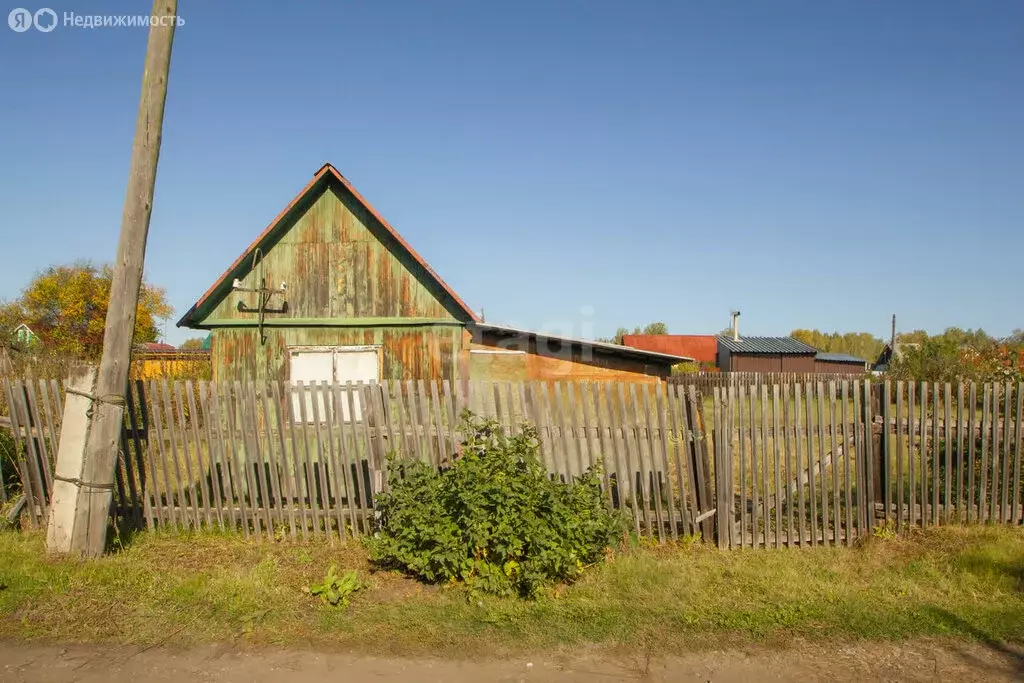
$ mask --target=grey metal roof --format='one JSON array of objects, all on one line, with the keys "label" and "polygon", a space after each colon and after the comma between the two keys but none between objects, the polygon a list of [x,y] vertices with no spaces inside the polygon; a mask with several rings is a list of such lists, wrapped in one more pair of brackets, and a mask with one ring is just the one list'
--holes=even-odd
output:
[{"label": "grey metal roof", "polygon": [[845,362],[865,364],[867,360],[849,354],[841,353],[836,353],[818,352],[815,359],[830,362]]},{"label": "grey metal roof", "polygon": [[476,322],[470,322],[469,327],[510,336],[521,336],[555,340],[566,344],[583,345],[588,345],[596,351],[644,360],[661,364],[673,364],[685,362],[693,362],[693,358],[649,351],[610,343],[570,338],[562,335],[526,330],[520,328]]},{"label": "grey metal roof", "polygon": [[816,353],[816,349],[804,343],[790,337],[741,337],[739,341],[734,341],[732,337],[720,336],[717,340],[721,346],[734,353],[765,354],[803,355]]}]

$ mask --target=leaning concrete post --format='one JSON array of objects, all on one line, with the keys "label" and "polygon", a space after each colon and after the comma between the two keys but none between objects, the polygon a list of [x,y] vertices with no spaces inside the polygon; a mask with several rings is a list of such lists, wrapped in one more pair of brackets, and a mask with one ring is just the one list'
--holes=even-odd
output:
[{"label": "leaning concrete post", "polygon": [[[87,437],[92,422],[90,414],[94,404],[90,397],[94,394],[97,372],[94,366],[83,366],[72,369],[66,385],[66,396],[54,476],[46,545],[48,552],[55,553],[83,552],[84,546],[76,547],[73,531],[76,527],[89,528],[88,516],[92,508],[89,499],[92,495],[110,496],[109,487],[103,486],[99,490],[90,485],[94,482],[83,481]],[[79,542],[85,539],[78,537]]]}]

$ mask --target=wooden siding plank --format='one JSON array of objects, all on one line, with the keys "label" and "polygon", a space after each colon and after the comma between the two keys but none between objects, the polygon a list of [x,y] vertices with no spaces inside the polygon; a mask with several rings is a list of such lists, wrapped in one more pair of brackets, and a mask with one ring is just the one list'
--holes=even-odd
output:
[{"label": "wooden siding plank", "polygon": [[[896,524],[898,532],[902,532],[905,528],[904,516],[905,478],[902,446],[903,442],[904,396],[904,381],[896,381],[896,430],[895,435],[896,479]],[[908,430],[908,435],[913,432]]]},{"label": "wooden siding plank", "polygon": [[626,433],[626,449],[632,448],[635,456],[635,468],[631,466],[631,482],[635,482],[639,477],[639,486],[636,487],[647,535],[649,539],[653,540],[655,533],[654,527],[656,522],[652,521],[650,494],[640,433],[640,409],[638,404],[635,384],[630,383],[628,392],[629,406],[624,403],[626,421],[631,427]]},{"label": "wooden siding plank", "polygon": [[[294,538],[295,534],[294,518],[289,499],[286,469],[287,455],[285,445],[284,428],[280,400],[280,387],[277,381],[264,380],[261,386],[262,407],[267,431],[266,446],[271,474],[270,486],[274,493],[272,497],[278,527],[283,531],[287,521],[290,535]],[[286,500],[288,503],[286,512]]]},{"label": "wooden siding plank", "polygon": [[566,382],[568,414],[567,419],[569,430],[568,434],[573,444],[573,449],[576,457],[577,469],[577,474],[581,476],[587,468],[584,459],[581,440],[586,436],[585,431],[581,437],[578,424],[582,417],[577,410],[577,404],[575,396],[576,388],[573,382]]},{"label": "wooden siding plank", "polygon": [[[653,432],[651,414],[653,409],[651,398],[650,385],[644,384],[640,389],[643,404],[644,432],[645,436],[642,441],[646,444],[647,460],[647,471],[643,478],[647,488],[649,497],[653,498],[658,540],[663,540],[666,529],[666,522],[661,495],[657,462],[658,462],[656,440]],[[640,426],[639,416],[637,416],[637,428],[638,441],[640,441]]]},{"label": "wooden siding plank", "polygon": [[[304,530],[305,526],[301,519],[297,520],[296,508],[298,491],[297,475],[296,439],[293,427],[294,418],[291,413],[294,392],[290,384],[273,380],[271,385],[275,409],[275,416],[278,420],[282,470],[281,475],[281,489],[287,498],[287,512],[289,523],[289,531],[292,538],[296,538],[298,525]],[[291,444],[291,451],[287,449],[287,444]],[[305,530],[301,534],[305,539]],[[304,511],[304,506],[300,506]]]},{"label": "wooden siding plank", "polygon": [[[832,545],[839,547],[842,543],[841,491],[839,474],[841,457],[845,461],[846,452],[845,445],[841,452],[837,432],[837,402],[836,383],[831,379],[828,383],[828,407],[827,416],[828,422],[827,429],[830,439],[832,478]],[[888,399],[888,389],[886,389],[886,402]]]},{"label": "wooden siding plank", "polygon": [[988,483],[988,457],[989,437],[991,421],[989,410],[991,405],[992,385],[985,383],[983,387],[983,416],[981,425],[982,435],[981,451],[980,456],[981,460],[980,479],[978,495],[978,521],[988,521],[987,509]]},{"label": "wooden siding plank", "polygon": [[815,473],[816,465],[814,451],[814,435],[816,431],[813,426],[814,385],[811,381],[805,385],[807,444],[808,464],[807,468],[809,488],[810,536],[812,547],[816,547],[818,543],[818,527],[817,490]]},{"label": "wooden siding plank", "polygon": [[[214,465],[211,473],[214,499],[217,503],[217,516],[222,528],[233,531],[238,528],[234,522],[234,505],[229,493],[224,491],[224,480],[230,478],[227,468],[227,457],[223,432],[221,428],[221,417],[217,400],[217,382],[204,382],[200,387],[200,403],[203,407],[207,429],[210,433],[210,449]],[[153,449],[147,446],[146,451],[152,453]]]},{"label": "wooden siding plank", "polygon": [[[324,478],[326,484],[329,488],[326,497],[328,508],[333,514],[337,529],[338,536],[343,543],[347,541],[348,535],[345,526],[345,512],[344,497],[346,492],[343,469],[338,451],[335,446],[336,438],[340,439],[340,431],[335,428],[335,416],[339,417],[338,422],[342,421],[343,414],[337,399],[337,381],[325,382],[321,389],[321,393],[324,398],[324,405],[328,407],[324,414],[328,463],[328,471]],[[385,384],[382,389],[386,397],[388,389]],[[333,502],[331,496],[333,492]]]},{"label": "wooden siding plank", "polygon": [[[635,533],[641,535],[639,508],[634,489],[634,482],[631,463],[625,437],[626,428],[625,415],[625,396],[622,382],[616,382],[605,386],[609,420],[610,433],[617,463],[616,481],[619,498],[619,505],[622,510],[629,505],[634,523]],[[623,438],[620,446],[619,432]]]},{"label": "wooden siding plank", "polygon": [[[750,514],[748,508],[748,482],[746,446],[748,425],[746,418],[747,410],[747,389],[746,385],[739,385],[738,390],[738,400],[736,405],[738,422],[739,470],[740,510],[740,522],[739,545],[742,549],[747,546],[747,536],[750,519]],[[751,527],[751,540],[754,540],[754,531]],[[792,511],[791,513],[790,528],[792,528]]]},{"label": "wooden siding plank", "polygon": [[[16,452],[30,454],[27,442],[31,440],[31,435],[29,431],[23,432],[26,439],[22,440],[23,428],[20,417],[19,405],[14,398],[18,396],[17,383],[7,379],[3,379],[3,389],[8,406]],[[37,509],[37,499],[36,486],[38,481],[33,478],[26,459],[20,467],[27,512],[31,527],[38,526],[39,520],[36,513]]]},{"label": "wooden siding plank", "polygon": [[921,381],[920,386],[920,463],[920,501],[921,511],[920,520],[922,528],[926,528],[928,524],[928,504],[929,500],[927,491],[928,475],[928,417],[927,413],[928,401],[928,383]]},{"label": "wooden siding plank", "polygon": [[[855,461],[857,456],[856,443],[856,427],[854,427],[854,445],[852,453],[847,453],[844,462],[845,507],[846,545],[852,546],[855,538],[853,518],[853,498],[851,474],[851,461]],[[849,382],[844,380],[841,386],[841,411],[843,430],[843,442],[845,451],[849,451],[851,438],[849,433],[848,406]]]},{"label": "wooden siding plank", "polygon": [[[709,466],[707,455],[706,427],[695,387],[691,384],[688,388],[689,428],[694,437],[692,442],[694,446],[693,450],[697,485],[697,490],[700,497],[699,505],[702,514],[708,513],[713,509],[708,490]],[[713,521],[709,515],[703,520],[702,533],[702,538],[710,538],[713,530]]]},{"label": "wooden siding plank", "polygon": [[939,501],[941,484],[940,479],[940,464],[941,460],[939,422],[941,417],[940,398],[940,384],[936,382],[932,386],[932,400],[933,404],[932,415],[932,454],[931,465],[932,483],[931,492],[932,496],[931,513],[931,521],[934,526],[938,526],[940,522],[940,516]]},{"label": "wooden siding plank", "polygon": [[558,436],[554,441],[564,481],[571,482],[575,474],[571,456],[570,438],[568,434],[566,418],[566,407],[564,403],[563,383],[556,381],[553,387],[553,406]]},{"label": "wooden siding plank", "polygon": [[[364,486],[362,490],[365,494],[364,526],[368,535],[373,534],[374,516],[374,496],[379,488],[376,483],[376,479],[378,470],[372,458],[373,448],[373,440],[369,421],[365,418],[357,423],[367,455],[367,466],[365,472],[360,466],[364,479]],[[356,386],[364,406],[369,406],[372,412],[372,406],[370,392],[370,385],[358,382]]]},{"label": "wooden siding plank", "polygon": [[[332,408],[329,393],[324,389],[330,385],[325,380],[309,382],[308,389],[311,399],[310,403],[315,455],[310,472],[312,476],[312,482],[310,488],[310,497],[316,501],[314,509],[322,510],[323,533],[333,542],[333,534],[331,528],[331,516],[329,490],[325,475],[325,469],[326,465],[323,432],[323,422]],[[320,405],[324,408],[324,416],[320,415]],[[317,531],[321,530],[318,525]]]},{"label": "wooden siding plank", "polygon": [[349,424],[352,437],[352,455],[355,467],[355,474],[353,478],[357,487],[357,502],[360,513],[360,527],[362,532],[367,535],[371,534],[370,519],[372,503],[367,498],[366,493],[367,489],[363,467],[363,459],[360,453],[360,443],[363,430],[359,425],[365,425],[365,420],[356,421],[355,400],[358,391],[356,386],[350,381],[345,384],[347,399],[350,408],[349,413],[351,420]]},{"label": "wooden siding plank", "polygon": [[[296,389],[300,398],[298,402],[300,422],[300,431],[302,442],[302,450],[295,460],[302,472],[302,484],[300,504],[310,509],[309,518],[312,523],[311,531],[314,538],[320,529],[320,511],[317,504],[311,452],[309,448],[310,435],[308,426],[309,420],[306,409],[306,399],[311,394],[306,383],[302,381],[296,381]],[[354,412],[349,414],[354,416]]]},{"label": "wooden siding plank", "polygon": [[969,427],[967,471],[967,507],[966,512],[967,522],[978,521],[974,509],[977,492],[975,479],[976,447],[976,429],[977,385],[971,381],[969,395],[969,406],[968,415]]},{"label": "wooden siding plank", "polygon": [[248,491],[248,502],[255,535],[260,536],[264,530],[269,539],[273,534],[268,517],[264,509],[264,495],[259,483],[258,470],[262,461],[259,450],[256,420],[250,396],[253,392],[253,385],[249,382],[243,384],[239,381],[235,381],[235,397],[238,422],[242,437],[241,441],[244,452],[245,476],[242,480],[245,484]]},{"label": "wooden siding plank", "polygon": [[151,530],[156,528],[156,517],[153,485],[155,481],[156,471],[153,463],[152,454],[148,446],[148,433],[147,438],[147,445],[144,452],[140,434],[143,424],[149,421],[145,416],[144,403],[139,397],[144,392],[141,381],[129,381],[126,391],[126,409],[139,479],[140,493],[143,506],[143,514],[146,520],[147,528]]},{"label": "wooden siding plank", "polygon": [[431,423],[431,412],[424,380],[421,379],[416,381],[416,411],[418,415],[418,422],[422,431],[426,456],[426,461],[436,468],[440,466],[439,454],[433,446],[432,441],[431,434],[435,427]]},{"label": "wooden siding plank", "polygon": [[[182,384],[175,380],[173,393],[176,415],[182,443],[184,467],[188,483],[186,491],[190,505],[185,508],[186,515],[191,507],[192,514],[191,519],[196,529],[201,527],[201,518],[193,468],[191,464],[191,457],[192,447],[186,418],[182,393]],[[196,445],[198,458],[198,442]]]},{"label": "wooden siding plank", "polygon": [[781,393],[782,397],[782,424],[783,454],[785,470],[784,480],[785,484],[783,500],[785,501],[786,515],[786,546],[792,548],[794,544],[795,520],[795,511],[792,502],[792,483],[795,479],[798,483],[802,473],[794,466],[793,439],[799,440],[799,435],[794,433],[794,422],[791,409],[792,386],[787,382],[782,385]]},{"label": "wooden siding plank", "polygon": [[539,382],[534,385],[536,390],[535,397],[537,399],[538,417],[541,424],[540,428],[542,453],[545,457],[545,463],[550,474],[559,477],[559,469],[554,442],[554,432],[552,421],[549,396],[546,382]]},{"label": "wooden siding plank", "polygon": [[[336,428],[338,436],[339,451],[341,458],[340,468],[344,484],[345,501],[348,512],[349,530],[353,537],[359,536],[359,519],[356,508],[355,494],[357,485],[352,470],[354,458],[358,462],[358,456],[350,456],[349,435],[351,423],[344,420],[343,401],[347,402],[350,406],[349,416],[355,415],[352,411],[352,404],[348,399],[347,389],[343,400],[342,387],[338,382],[333,382],[332,387],[332,392],[337,418]],[[398,382],[393,385],[397,393],[401,393],[401,388]],[[342,503],[339,499],[339,508]]]},{"label": "wooden siding plank", "polygon": [[458,417],[455,412],[451,385],[448,379],[442,381],[442,389],[444,406],[444,410],[448,423],[448,433],[451,446],[448,455],[448,460],[454,459],[459,451],[459,446]]},{"label": "wooden siding plank", "polygon": [[167,523],[174,527],[178,526],[177,511],[172,490],[172,482],[169,472],[167,451],[164,447],[163,425],[164,419],[161,407],[161,395],[156,380],[152,380],[150,384],[149,397],[152,403],[150,408],[151,426],[155,428],[155,432],[157,443],[157,456],[163,476],[162,500],[167,516]]},{"label": "wooden siding plank", "polygon": [[964,432],[965,425],[964,386],[963,382],[959,382],[957,386],[956,446],[957,459],[956,470],[956,482],[955,503],[957,522],[966,522],[964,507],[964,472],[966,468]]},{"label": "wooden siding plank", "polygon": [[[436,462],[440,466],[444,464],[450,452],[446,443],[446,435],[445,428],[442,416],[442,409],[438,387],[438,381],[430,381],[430,398],[436,434],[435,435],[437,446],[437,458]],[[392,422],[388,419],[389,427]]]},{"label": "wooden siding plank", "polygon": [[[655,387],[655,401],[657,413],[657,421],[660,437],[659,441],[661,460],[664,476],[664,487],[667,499],[667,519],[672,540],[678,540],[678,525],[675,512],[676,508],[676,500],[672,483],[668,435],[666,424],[665,412],[667,408],[667,404],[661,384]],[[658,477],[659,489],[659,500],[661,492],[661,479]]]},{"label": "wooden siding plank", "polygon": [[772,448],[774,481],[774,502],[775,548],[782,548],[782,492],[780,444],[781,425],[779,412],[780,394],[780,386],[776,383],[772,388],[771,406],[772,410],[773,444]]},{"label": "wooden siding plank", "polygon": [[1021,500],[1021,471],[1022,449],[1024,449],[1024,409],[1024,382],[1018,382],[1016,390],[1016,407],[1015,440],[1013,471],[1013,490],[1012,509],[1013,515],[1011,522],[1015,524],[1024,523],[1024,514],[1020,512]]},{"label": "wooden siding plank", "polygon": [[[212,471],[212,464],[208,469],[203,456],[203,441],[199,428],[201,417],[195,398],[197,388],[191,380],[186,380],[185,387],[192,431],[192,441],[196,446],[197,469],[197,483],[200,495],[200,499],[207,528],[212,528],[214,524],[214,517],[209,492],[204,480],[203,470]],[[210,443],[206,439],[207,453],[205,460],[209,463]]]},{"label": "wooden siding plank", "polygon": [[823,545],[829,546],[830,514],[828,502],[828,482],[825,453],[826,449],[825,423],[826,419],[826,410],[824,405],[826,398],[824,383],[819,381],[815,385],[816,391],[818,421],[817,425],[818,447],[818,473],[821,495],[821,529],[822,535],[821,540]]},{"label": "wooden siding plank", "polygon": [[760,497],[760,492],[758,436],[760,434],[760,442],[764,444],[763,422],[759,423],[756,418],[757,390],[752,385],[750,388],[749,419],[751,434],[750,464],[751,468],[752,504],[751,512],[752,516],[752,530],[751,543],[753,547],[759,547],[763,543],[758,539],[761,534],[761,520],[767,526],[767,520],[763,518]]},{"label": "wooden siding plank", "polygon": [[953,441],[952,432],[952,392],[951,385],[947,382],[944,386],[944,398],[943,402],[944,416],[943,433],[944,447],[944,494],[942,504],[942,524],[949,524],[952,520],[951,500],[952,496],[952,445]]},{"label": "wooden siding plank", "polygon": [[999,522],[1010,522],[1016,513],[1011,514],[1009,507],[1011,502],[1010,491],[1011,482],[1010,478],[1011,460],[1010,446],[1012,437],[1010,428],[1013,417],[1011,410],[1011,400],[1013,393],[1013,388],[1009,381],[1004,384],[1004,400],[1002,446],[1000,465],[1002,476]]},{"label": "wooden siding plank", "polygon": [[692,437],[687,426],[686,409],[686,400],[683,394],[684,389],[677,385],[669,385],[668,390],[670,401],[673,431],[678,439],[676,454],[676,464],[679,475],[678,482],[680,494],[680,510],[686,525],[687,533],[694,537],[698,532],[698,527],[696,521],[698,515],[696,483],[691,463]]}]

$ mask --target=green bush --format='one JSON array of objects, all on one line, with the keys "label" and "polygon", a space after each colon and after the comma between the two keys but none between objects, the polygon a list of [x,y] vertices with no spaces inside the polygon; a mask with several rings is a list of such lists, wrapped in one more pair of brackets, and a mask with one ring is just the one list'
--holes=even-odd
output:
[{"label": "green bush", "polygon": [[552,481],[538,458],[539,442],[536,430],[525,425],[519,434],[509,435],[493,420],[482,420],[466,412],[463,416],[463,454],[439,469],[423,463],[391,457],[389,490],[377,496],[378,529],[368,543],[373,560],[433,583],[462,581],[475,590],[500,595],[537,596],[545,587],[579,578],[585,567],[601,560],[608,549],[619,541],[626,527],[622,516],[607,507],[600,488],[600,469],[595,466],[570,483]]}]

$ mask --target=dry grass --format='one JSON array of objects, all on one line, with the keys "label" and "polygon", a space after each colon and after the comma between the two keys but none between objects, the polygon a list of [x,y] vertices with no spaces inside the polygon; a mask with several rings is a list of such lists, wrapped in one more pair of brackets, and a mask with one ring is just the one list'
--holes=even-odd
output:
[{"label": "dry grass", "polygon": [[[535,602],[473,597],[462,589],[425,586],[391,572],[373,571],[361,546],[249,542],[235,536],[142,534],[123,550],[95,562],[45,558],[39,534],[0,533],[0,637],[70,641],[109,641],[187,645],[208,641],[316,645],[398,654],[430,653],[463,656],[597,644],[642,645],[646,650],[660,652],[727,645],[786,641],[796,637],[814,640],[948,636],[970,639],[1024,641],[1024,529],[951,527],[888,540],[874,539],[854,549],[719,552],[699,544],[629,549],[591,571],[580,582]],[[345,612],[325,606],[302,591],[302,587],[321,579],[333,562],[342,570],[356,570],[367,585]]]}]

